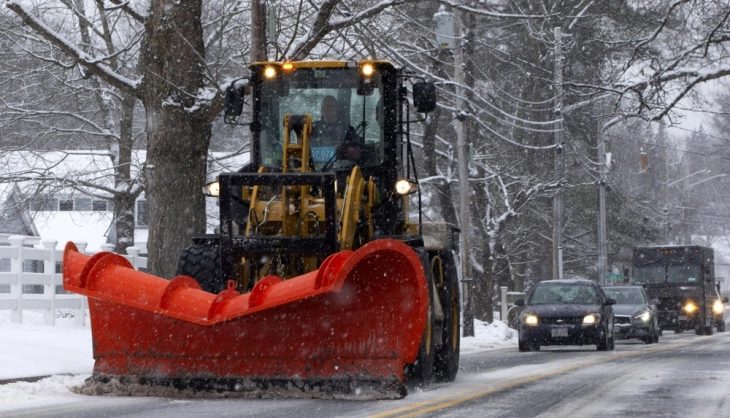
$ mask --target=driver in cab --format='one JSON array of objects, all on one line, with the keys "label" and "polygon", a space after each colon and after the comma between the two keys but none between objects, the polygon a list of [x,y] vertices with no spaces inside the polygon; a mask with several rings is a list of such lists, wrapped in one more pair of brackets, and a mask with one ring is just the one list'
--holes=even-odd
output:
[{"label": "driver in cab", "polygon": [[313,123],[312,142],[312,147],[313,159],[315,163],[326,163],[330,164],[337,159],[345,159],[355,161],[360,160],[361,149],[361,145],[355,129],[339,117],[339,110],[337,99],[333,96],[329,95],[324,97],[321,103],[321,107],[320,120]]}]

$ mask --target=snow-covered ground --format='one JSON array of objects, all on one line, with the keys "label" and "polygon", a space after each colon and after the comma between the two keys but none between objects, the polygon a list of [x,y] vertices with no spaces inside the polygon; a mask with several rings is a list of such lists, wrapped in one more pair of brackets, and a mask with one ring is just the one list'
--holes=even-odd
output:
[{"label": "snow-covered ground", "polygon": [[[73,402],[76,395],[70,391],[69,387],[80,385],[91,374],[93,367],[91,329],[87,326],[83,327],[73,325],[73,318],[57,318],[57,326],[43,326],[43,314],[25,310],[22,324],[10,323],[10,311],[0,311],[0,413],[28,405],[36,405],[40,402],[56,403]],[[475,337],[461,338],[461,350],[462,354],[517,346],[517,332],[499,321],[489,324],[479,321],[475,321]],[[51,376],[35,381],[23,381],[11,382],[15,379],[32,378],[42,376]]]}]

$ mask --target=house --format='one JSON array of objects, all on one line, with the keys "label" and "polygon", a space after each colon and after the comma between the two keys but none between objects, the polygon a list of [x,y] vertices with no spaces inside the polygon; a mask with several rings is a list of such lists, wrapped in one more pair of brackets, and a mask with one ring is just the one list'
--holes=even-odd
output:
[{"label": "house", "polygon": [[[107,151],[66,151],[40,152],[17,151],[3,153],[0,157],[0,182],[0,204],[0,233],[37,236],[45,240],[57,240],[61,246],[68,241],[85,241],[89,252],[101,251],[101,245],[116,242],[116,233],[113,220],[114,209],[112,197],[114,178],[112,159]],[[134,236],[134,246],[146,253],[148,231],[147,202],[143,191],[139,193],[134,206],[135,231]],[[209,159],[208,170],[210,179],[222,171],[235,171],[248,161],[248,155],[239,153],[212,153]],[[217,200],[208,198],[208,232],[212,232],[217,225]],[[135,151],[132,163],[132,178],[139,175],[146,155],[146,151]]]}]

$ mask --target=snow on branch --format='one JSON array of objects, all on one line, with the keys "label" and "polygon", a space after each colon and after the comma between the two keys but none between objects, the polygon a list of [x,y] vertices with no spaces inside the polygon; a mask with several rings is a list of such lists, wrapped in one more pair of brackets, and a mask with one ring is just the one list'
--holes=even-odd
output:
[{"label": "snow on branch", "polygon": [[301,60],[305,59],[308,55],[321,41],[326,36],[331,32],[340,30],[357,24],[367,19],[375,16],[386,9],[405,4],[418,2],[415,0],[388,0],[382,1],[374,5],[351,16],[330,21],[331,17],[341,0],[327,0],[321,4],[313,24],[308,34],[299,42],[294,46],[292,56],[293,61]]},{"label": "snow on branch", "polygon": [[22,0],[7,0],[5,3],[7,7],[18,15],[24,22],[27,25],[33,29],[45,39],[59,48],[80,65],[106,82],[122,90],[136,94],[141,82],[140,80],[134,80],[123,76],[114,71],[100,60],[94,57],[81,50],[75,45],[48,26],[36,16],[31,13],[23,4]]},{"label": "snow on branch", "polygon": [[110,0],[109,1],[116,6],[114,7],[105,7],[105,10],[109,10],[120,9],[126,13],[133,19],[140,23],[144,24],[147,17],[139,13],[130,7],[130,1]]},{"label": "snow on branch", "polygon": [[[537,14],[533,15],[529,14],[524,14],[504,13],[491,11],[483,8],[475,8],[464,5],[459,1],[439,0],[439,3],[471,14],[482,16],[493,17],[505,19],[533,19],[538,18],[543,19],[550,16],[550,14]],[[496,6],[496,8],[500,8],[503,6]]]}]

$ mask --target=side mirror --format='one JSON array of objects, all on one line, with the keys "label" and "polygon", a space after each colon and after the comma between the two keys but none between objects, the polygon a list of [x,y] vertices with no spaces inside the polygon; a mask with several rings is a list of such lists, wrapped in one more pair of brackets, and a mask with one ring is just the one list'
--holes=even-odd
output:
[{"label": "side mirror", "polygon": [[249,78],[242,78],[233,81],[226,89],[224,100],[224,115],[226,118],[231,117],[237,117],[242,114],[244,102],[244,98],[249,88]]},{"label": "side mirror", "polygon": [[650,302],[651,305],[657,305],[661,304],[661,300],[659,299],[652,299]]},{"label": "side mirror", "polygon": [[614,305],[618,302],[616,300],[611,298],[607,298],[605,302],[604,301],[604,305],[608,306],[610,305]]},{"label": "side mirror", "polygon": [[422,82],[413,84],[413,101],[415,109],[419,113],[427,113],[433,111],[436,107],[435,85],[433,83],[425,82]]},{"label": "side mirror", "polygon": [[514,302],[515,307],[516,306],[524,306],[525,304],[525,303],[524,299],[519,299]]}]

